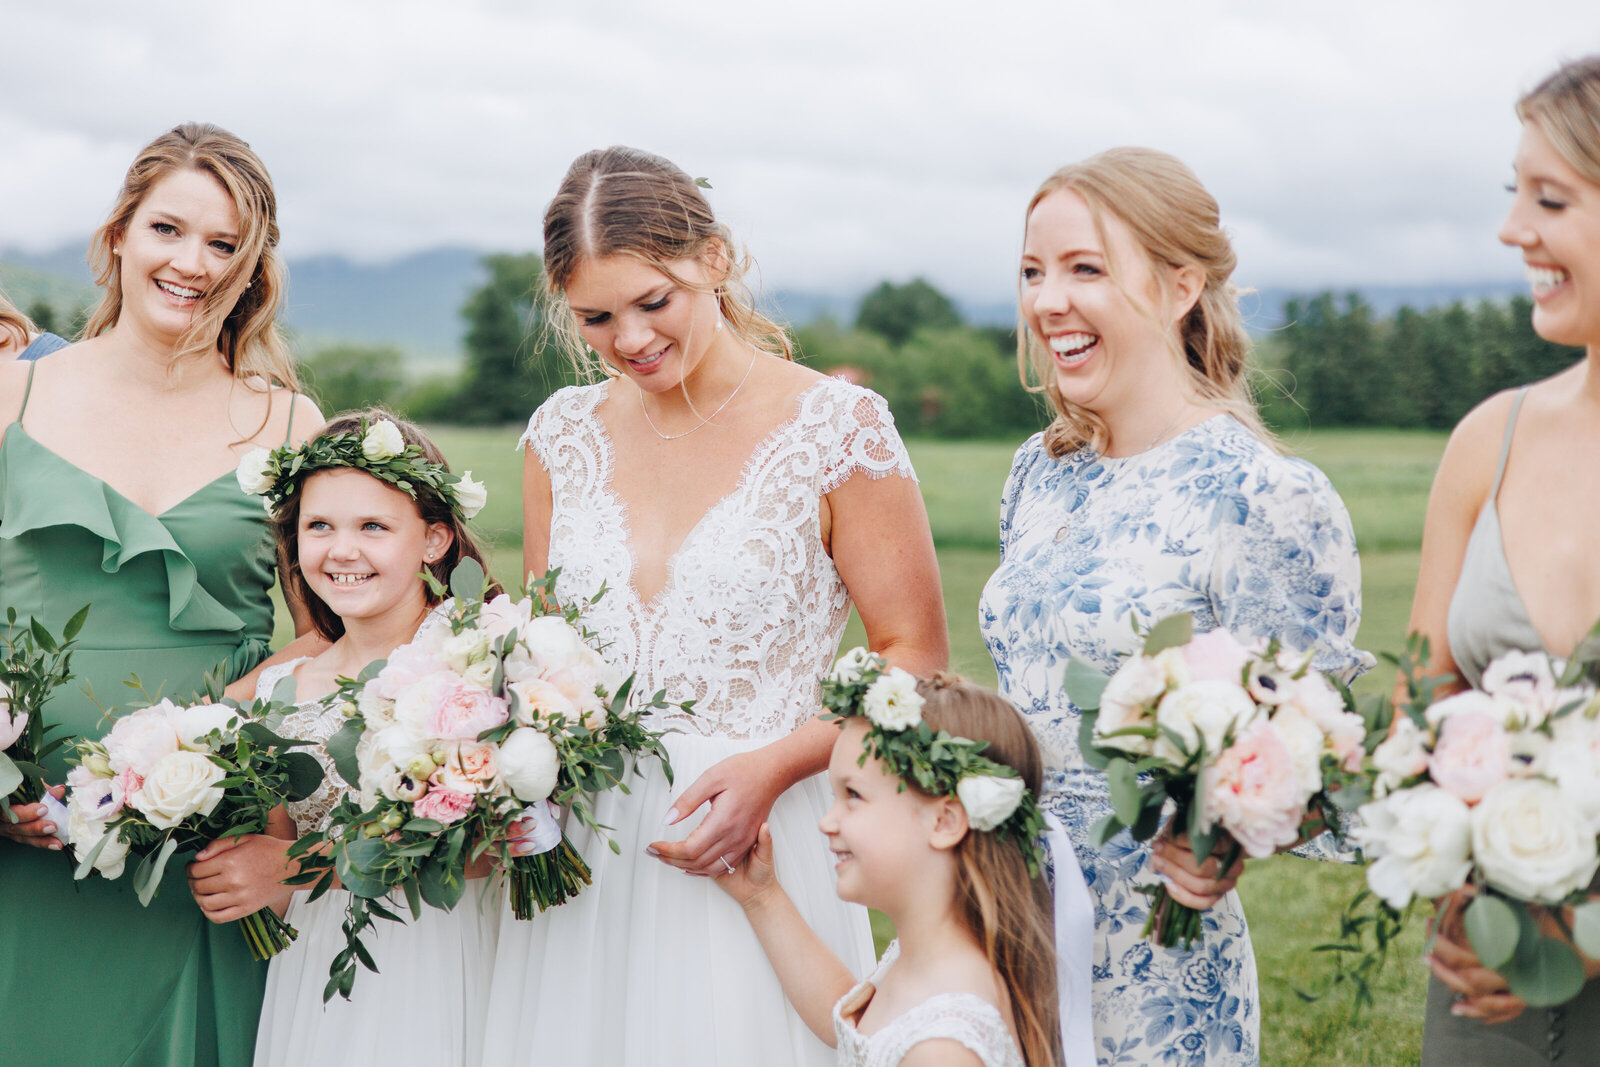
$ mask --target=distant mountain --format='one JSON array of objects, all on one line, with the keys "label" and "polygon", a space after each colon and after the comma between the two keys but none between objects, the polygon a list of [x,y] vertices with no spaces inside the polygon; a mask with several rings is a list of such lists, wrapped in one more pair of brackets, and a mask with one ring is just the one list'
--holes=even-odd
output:
[{"label": "distant mountain", "polygon": [[[438,364],[455,359],[463,330],[458,310],[485,275],[480,261],[485,252],[462,247],[438,247],[380,264],[361,263],[337,255],[290,260],[290,286],[284,319],[305,352],[338,341],[396,345],[416,362]],[[84,258],[85,241],[41,253],[0,249],[0,282],[16,304],[25,307],[42,298],[62,309],[93,303],[92,279]],[[1355,287],[1379,316],[1406,305],[1422,309],[1461,300],[1502,299],[1527,291],[1523,282],[1507,280],[1469,284]],[[796,326],[827,316],[845,325],[853,321],[863,293],[827,293],[778,289],[762,297],[763,308]],[[1266,286],[1242,298],[1248,328],[1257,335],[1283,326],[1283,304],[1291,297],[1313,295],[1321,289]],[[1017,318],[1015,302],[953,298],[966,321],[983,326],[1012,326]],[[1339,294],[1351,287],[1333,287]]]}]

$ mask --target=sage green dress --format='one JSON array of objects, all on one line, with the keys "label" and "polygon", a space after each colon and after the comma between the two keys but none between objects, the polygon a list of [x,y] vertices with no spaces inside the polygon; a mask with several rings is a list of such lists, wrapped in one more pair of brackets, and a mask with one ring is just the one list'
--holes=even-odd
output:
[{"label": "sage green dress", "polygon": [[[182,699],[200,691],[205,673],[220,668],[227,681],[244,674],[265,656],[272,627],[273,548],[260,498],[244,494],[230,471],[156,517],[34,440],[23,426],[27,399],[0,439],[0,628],[8,606],[39,619],[54,633],[85,603],[93,604],[72,662],[75,676],[47,704],[46,717],[73,735],[102,736],[107,726],[101,706],[130,707],[140,696],[122,683],[136,673],[148,692]],[[5,1019],[0,1062],[81,1067],[245,1067],[251,1060],[267,965],[253,961],[237,928],[208,923],[194,902],[183,878],[189,855],[174,856],[158,895],[147,908],[139,906],[131,886],[133,863],[120,881],[96,876],[74,883],[70,849],[55,853],[0,840],[0,1003]],[[53,782],[65,779],[64,751],[46,761]]]}]

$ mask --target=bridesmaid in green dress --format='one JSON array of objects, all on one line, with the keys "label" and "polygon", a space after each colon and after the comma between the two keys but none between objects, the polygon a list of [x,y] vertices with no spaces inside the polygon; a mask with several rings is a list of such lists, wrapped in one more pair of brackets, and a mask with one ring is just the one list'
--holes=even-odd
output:
[{"label": "bridesmaid in green dress", "polygon": [[[265,513],[238,485],[233,472],[243,451],[311,437],[323,421],[311,401],[295,392],[296,372],[274,321],[285,290],[272,185],[261,162],[243,141],[215,127],[193,124],[176,128],[145,147],[128,171],[116,205],[90,247],[104,295],[80,342],[36,363],[0,363],[0,618],[8,606],[56,631],[84,603],[94,604],[73,662],[78,674],[48,704],[47,715],[74,736],[104,733],[104,710],[137,698],[122,682],[136,673],[148,691],[182,699],[196,693],[211,670],[230,680],[250,671],[267,653],[275,559]],[[0,994],[7,1018],[3,1057],[7,1062],[108,1067],[244,1066],[251,1058],[267,965],[254,962],[237,930],[207,923],[184,885],[184,863],[175,861],[150,908],[139,907],[128,879],[72,881],[73,866],[41,804],[0,825]],[[66,771],[59,754],[46,765],[58,782]]]}]

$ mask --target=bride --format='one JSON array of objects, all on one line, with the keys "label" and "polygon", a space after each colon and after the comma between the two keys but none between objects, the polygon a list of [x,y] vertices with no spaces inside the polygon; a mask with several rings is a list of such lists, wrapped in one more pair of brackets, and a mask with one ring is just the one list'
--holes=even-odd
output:
[{"label": "bride", "polygon": [[624,147],[588,152],[573,163],[545,215],[545,269],[556,312],[575,353],[587,352],[610,380],[557,392],[534,414],[524,439],[525,568],[536,573],[560,566],[557,594],[564,601],[607,588],[592,617],[618,667],[639,672],[637,690],[694,702],[693,714],[662,714],[675,782],[652,763],[630,782],[632,794],[602,793],[597,813],[622,851],[586,834],[574,841],[594,867],[593,884],[571,902],[531,921],[502,920],[483,1062],[498,1064],[825,1064],[833,1056],[791,1009],[739,907],[709,881],[737,865],[766,820],[800,911],[848,966],[864,974],[874,952],[865,910],[836,899],[828,854],[816,841],[815,823],[830,804],[821,776],[838,728],[818,719],[818,677],[829,665],[853,602],[873,648],[907,670],[925,675],[946,665],[948,638],[932,539],[911,464],[880,396],[793,363],[783,330],[755,310],[740,280],[746,266],[693,180],[665,159]]}]

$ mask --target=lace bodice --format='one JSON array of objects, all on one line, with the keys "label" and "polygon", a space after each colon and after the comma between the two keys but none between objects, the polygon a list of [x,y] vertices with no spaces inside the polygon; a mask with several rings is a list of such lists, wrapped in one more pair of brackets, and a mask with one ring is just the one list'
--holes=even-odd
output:
[{"label": "lace bodice", "polygon": [[[325,769],[323,781],[311,796],[302,801],[286,803],[287,812],[295,822],[297,835],[303,836],[308,833],[325,829],[331,812],[352,788],[338,773],[325,747],[326,742],[345,722],[336,702],[325,699],[302,702],[278,724],[277,732],[286,737],[316,742],[301,750],[311,753]],[[303,657],[265,668],[258,678],[256,699],[268,699],[278,684],[311,657]]]},{"label": "lace bodice", "polygon": [[834,655],[850,606],[847,590],[821,540],[820,498],[855,476],[915,475],[882,397],[838,379],[824,379],[801,393],[794,413],[753,450],[733,491],[706,511],[668,562],[666,585],[646,603],[632,583],[634,560],[625,505],[610,485],[615,458],[612,442],[596,412],[607,386],[571,387],[557,392],[535,413],[521,442],[532,448],[550,477],[553,498],[548,565],[562,568],[556,592],[563,600],[590,596],[604,584],[608,591],[587,621],[608,643],[613,663],[640,673],[635,690],[649,695],[664,687],[670,700],[695,700],[694,715],[666,714],[657,723],[692,733],[742,739],[782,736],[817,711],[816,683]]},{"label": "lace bodice", "polygon": [[987,1001],[971,993],[949,993],[930,998],[896,1018],[872,1035],[862,1035],[846,1017],[862,1010],[887,971],[898,958],[898,941],[891,943],[873,974],[856,986],[834,1006],[832,1014],[840,1067],[894,1067],[920,1042],[939,1039],[954,1040],[978,1056],[985,1067],[1024,1067],[1024,1059],[999,1010]]}]

